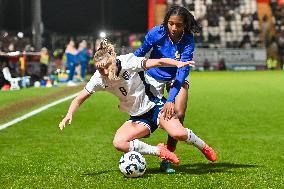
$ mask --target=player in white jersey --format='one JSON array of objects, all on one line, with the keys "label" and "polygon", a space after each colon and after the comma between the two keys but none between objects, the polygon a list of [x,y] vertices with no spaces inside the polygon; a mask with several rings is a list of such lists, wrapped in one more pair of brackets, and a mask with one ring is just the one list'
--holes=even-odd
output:
[{"label": "player in white jersey", "polygon": [[143,58],[134,56],[134,54],[128,54],[126,55],[118,56],[116,61],[116,65],[118,68],[119,75],[117,76],[121,79],[115,80],[110,80],[106,77],[102,76],[99,71],[95,72],[95,73],[85,87],[85,88],[90,94],[94,92],[101,91],[108,91],[112,93],[119,98],[120,103],[119,108],[121,111],[129,113],[129,115],[134,116],[138,116],[143,114],[147,112],[156,105],[150,100],[146,93],[145,87],[143,83],[144,71],[145,69],[142,64],[145,60],[144,56]]},{"label": "player in white jersey", "polygon": [[163,159],[167,159],[173,163],[178,164],[179,160],[175,154],[171,152],[162,144],[155,146],[149,145],[137,139],[150,135],[158,126],[166,131],[174,138],[192,144],[201,150],[208,160],[215,161],[217,157],[213,149],[208,146],[205,142],[198,137],[189,129],[183,127],[176,116],[169,119],[159,115],[165,101],[154,96],[150,90],[150,86],[144,81],[144,70],[154,67],[169,66],[175,66],[179,67],[186,66],[193,66],[194,61],[182,62],[167,58],[155,59],[148,59],[134,56],[133,54],[124,55],[116,57],[113,46],[102,41],[100,49],[96,53],[94,57],[97,70],[80,94],[73,100],[65,117],[59,124],[60,129],[63,129],[67,123],[71,124],[72,118],[74,113],[85,100],[94,92],[103,90],[111,93],[118,97],[120,101],[120,110],[129,113],[130,119],[123,124],[117,131],[113,141],[113,144],[116,149],[125,152],[132,151],[136,151],[142,154],[155,155]]}]

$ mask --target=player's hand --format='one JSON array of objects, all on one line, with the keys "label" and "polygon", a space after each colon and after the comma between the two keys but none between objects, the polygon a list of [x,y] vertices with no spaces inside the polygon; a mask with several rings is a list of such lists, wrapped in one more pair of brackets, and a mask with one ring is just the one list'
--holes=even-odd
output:
[{"label": "player's hand", "polygon": [[171,102],[166,102],[162,110],[161,111],[162,114],[164,119],[167,120],[171,119],[175,114],[174,108],[175,106],[175,104]]},{"label": "player's hand", "polygon": [[62,131],[63,129],[66,125],[67,121],[69,125],[71,125],[72,119],[72,115],[66,115],[64,119],[60,122],[59,127]]},{"label": "player's hand", "polygon": [[195,67],[195,62],[194,61],[190,61],[184,62],[178,61],[177,66],[179,68],[186,66]]}]

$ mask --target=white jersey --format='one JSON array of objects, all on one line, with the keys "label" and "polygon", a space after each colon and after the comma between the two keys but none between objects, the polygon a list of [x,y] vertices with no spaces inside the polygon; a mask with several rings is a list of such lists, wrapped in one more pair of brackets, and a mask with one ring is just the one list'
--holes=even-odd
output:
[{"label": "white jersey", "polygon": [[100,75],[100,74],[97,70],[86,85],[85,90],[90,94],[94,92],[101,91],[107,91],[113,94],[119,98],[120,102],[119,109],[124,112],[128,112],[132,116],[138,116],[143,114],[147,112],[156,105],[149,99],[149,94],[145,87],[144,73],[144,69],[142,64],[145,57],[137,57],[131,53],[132,54],[122,55],[117,57],[117,62],[119,73],[118,77],[120,78],[119,80],[111,81],[107,78]]}]

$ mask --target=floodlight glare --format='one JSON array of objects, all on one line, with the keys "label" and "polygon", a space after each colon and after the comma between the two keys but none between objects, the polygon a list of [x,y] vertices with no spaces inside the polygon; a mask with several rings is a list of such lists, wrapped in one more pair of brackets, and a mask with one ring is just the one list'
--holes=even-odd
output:
[{"label": "floodlight glare", "polygon": [[24,35],[23,32],[18,32],[17,36],[20,38],[23,38]]},{"label": "floodlight glare", "polygon": [[100,32],[100,34],[99,34],[101,38],[105,38],[106,37],[106,33],[104,32]]}]

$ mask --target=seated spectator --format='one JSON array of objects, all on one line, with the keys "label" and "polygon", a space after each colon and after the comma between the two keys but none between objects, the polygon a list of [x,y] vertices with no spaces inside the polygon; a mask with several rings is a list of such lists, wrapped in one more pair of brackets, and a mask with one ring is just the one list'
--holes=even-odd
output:
[{"label": "seated spectator", "polygon": [[217,70],[223,71],[226,70],[226,66],[225,61],[222,57],[222,59],[220,59],[217,65]]},{"label": "seated spectator", "polygon": [[204,60],[203,67],[205,72],[206,71],[210,70],[211,65],[210,64],[207,58]]}]

